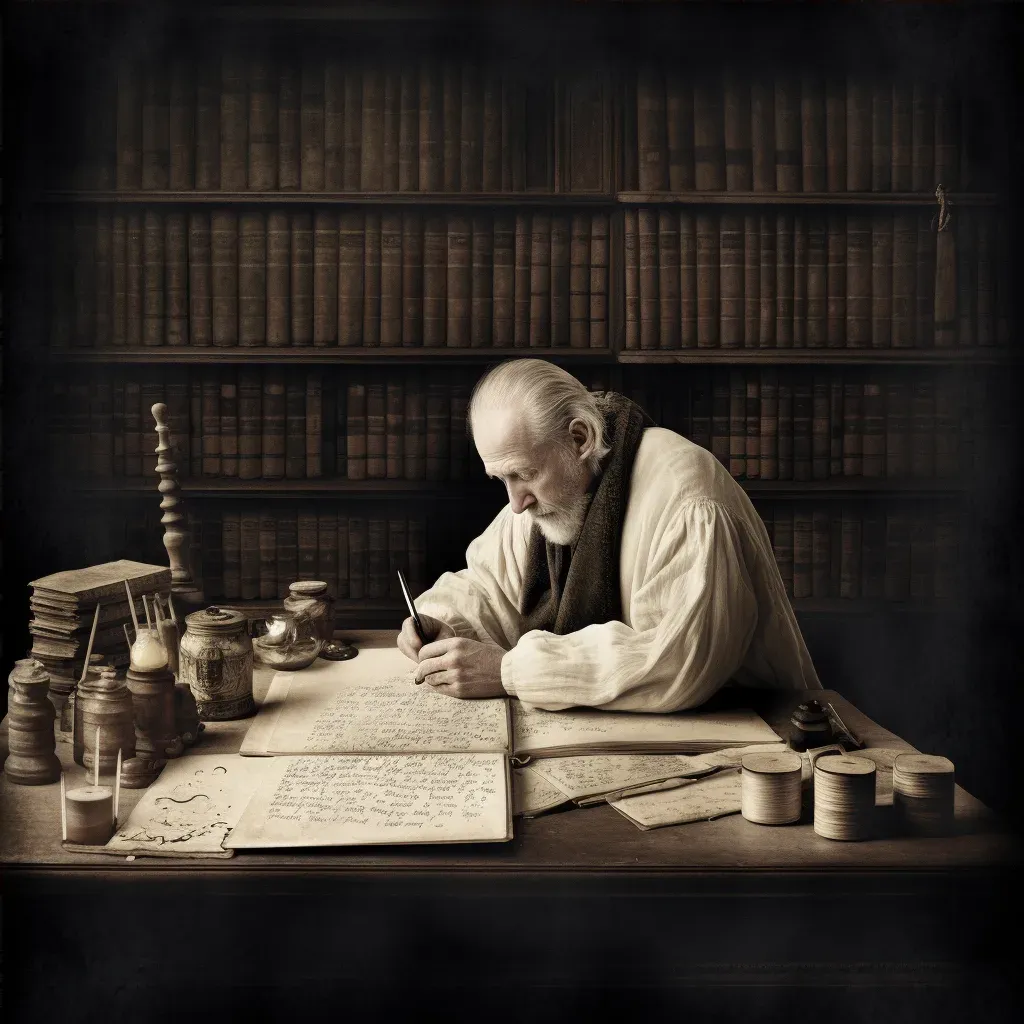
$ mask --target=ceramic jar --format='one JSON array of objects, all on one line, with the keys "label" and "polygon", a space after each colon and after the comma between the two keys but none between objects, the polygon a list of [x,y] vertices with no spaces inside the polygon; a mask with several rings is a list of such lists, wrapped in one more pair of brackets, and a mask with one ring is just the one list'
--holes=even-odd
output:
[{"label": "ceramic jar", "polygon": [[285,611],[294,617],[296,628],[296,638],[300,640],[318,637],[326,643],[333,638],[334,626],[333,600],[328,591],[327,583],[320,581],[304,580],[289,584],[289,593],[283,603]]},{"label": "ceramic jar", "polygon": [[247,717],[256,711],[253,693],[253,647],[247,631],[247,618],[236,610],[211,607],[186,615],[186,631],[180,642],[179,681],[189,686],[196,700],[201,718],[205,720],[227,720]]}]

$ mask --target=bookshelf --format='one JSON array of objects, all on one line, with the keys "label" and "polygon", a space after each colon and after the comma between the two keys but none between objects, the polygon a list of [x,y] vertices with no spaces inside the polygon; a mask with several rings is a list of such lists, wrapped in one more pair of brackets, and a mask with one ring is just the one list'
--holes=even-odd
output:
[{"label": "bookshelf", "polygon": [[[617,56],[611,35],[563,58],[573,24],[595,28],[593,11],[567,11],[545,47],[524,28],[473,51],[482,23],[462,12],[261,9],[173,19],[176,48],[148,38],[138,53],[119,53],[74,109],[92,114],[88,139],[56,120],[78,143],[77,158],[37,183],[34,214],[48,242],[37,323],[49,342],[23,354],[67,400],[67,411],[36,446],[67,457],[51,478],[64,480],[89,517],[111,512],[113,543],[137,540],[158,494],[143,469],[148,404],[166,399],[187,457],[183,491],[199,521],[193,544],[215,560],[242,534],[249,592],[275,516],[306,517],[306,547],[291,562],[291,524],[276,533],[276,589],[287,572],[340,574],[341,519],[401,538],[422,520],[426,551],[361,552],[364,597],[338,597],[340,624],[395,625],[402,609],[381,574],[422,558],[420,586],[459,561],[465,545],[501,504],[500,490],[481,481],[464,433],[464,404],[473,380],[495,360],[535,356],[559,362],[594,388],[616,388],[649,405],[655,419],[709,447],[731,470],[765,518],[795,609],[806,614],[941,613],[950,603],[976,464],[998,425],[1000,371],[1014,360],[1009,291],[998,269],[1005,247],[999,162],[970,141],[977,97],[931,67],[907,77],[893,61],[844,59],[835,68],[760,59],[744,71],[743,48],[757,51],[760,14],[730,21],[736,52],[711,45],[689,69],[658,56],[669,40],[645,35],[646,13]],[[932,224],[939,182],[947,186],[957,253],[941,250]],[[263,614],[275,600],[238,596],[239,579],[209,599]],[[308,532],[312,517],[336,539],[318,555]],[[711,40],[706,14],[693,15],[698,40]],[[466,27],[467,45],[454,44],[448,24]]]}]

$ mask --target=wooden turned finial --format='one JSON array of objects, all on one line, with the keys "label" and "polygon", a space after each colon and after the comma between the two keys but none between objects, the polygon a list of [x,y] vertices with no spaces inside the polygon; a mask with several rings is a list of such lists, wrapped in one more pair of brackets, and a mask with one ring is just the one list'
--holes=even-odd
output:
[{"label": "wooden turned finial", "polygon": [[155,420],[158,443],[156,448],[157,460],[156,472],[160,477],[158,489],[162,497],[160,507],[163,511],[161,522],[164,527],[163,542],[168,554],[172,578],[172,593],[180,598],[184,604],[199,605],[205,603],[202,591],[196,582],[190,568],[190,536],[184,502],[177,477],[177,466],[172,457],[175,447],[170,437],[170,429],[166,419],[167,409],[164,403],[153,404],[151,411]]}]

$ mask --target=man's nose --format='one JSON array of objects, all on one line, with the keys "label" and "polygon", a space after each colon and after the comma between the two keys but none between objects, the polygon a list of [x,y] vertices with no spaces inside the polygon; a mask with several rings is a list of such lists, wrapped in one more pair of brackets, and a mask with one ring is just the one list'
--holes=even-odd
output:
[{"label": "man's nose", "polygon": [[515,514],[519,514],[532,505],[536,503],[536,499],[524,485],[512,483],[507,486],[509,498],[509,502]]}]

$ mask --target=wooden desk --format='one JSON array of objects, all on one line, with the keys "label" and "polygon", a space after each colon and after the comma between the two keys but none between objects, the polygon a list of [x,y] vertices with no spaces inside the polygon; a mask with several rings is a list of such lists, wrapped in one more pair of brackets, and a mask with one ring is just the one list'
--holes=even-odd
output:
[{"label": "wooden desk", "polygon": [[[125,859],[65,853],[59,843],[59,787],[16,787],[3,780],[0,795],[7,946],[7,1003],[38,1021],[94,1003],[104,1008],[136,1005],[142,989],[178,1013],[181,987],[202,995],[202,1007],[223,1016],[245,1006],[294,1008],[294,992],[351,1009],[400,1009],[406,996],[416,1003],[423,990],[543,993],[542,1008],[555,1014],[592,1006],[680,1010],[792,1011],[809,999],[843,1016],[828,993],[850,989],[844,1005],[873,1015],[900,1007],[937,1012],[983,1008],[991,1021],[1012,1004],[1012,976],[1002,969],[996,927],[1007,923],[1019,847],[982,804],[958,787],[955,835],[942,839],[884,838],[862,843],[829,842],[816,836],[808,822],[784,828],[758,827],[736,817],[642,832],[606,806],[517,821],[511,844],[242,853],[230,860]],[[871,746],[909,746],[827,690],[849,726]],[[198,751],[235,753],[249,722],[210,723]],[[780,728],[799,693],[762,694],[761,714]],[[348,633],[365,646],[393,642],[393,632]],[[271,673],[257,672],[256,697],[265,694]],[[122,814],[142,795],[122,789]],[[58,962],[62,984],[50,985]],[[70,766],[69,744],[59,750]]]}]

